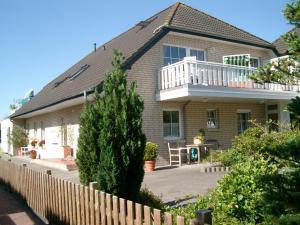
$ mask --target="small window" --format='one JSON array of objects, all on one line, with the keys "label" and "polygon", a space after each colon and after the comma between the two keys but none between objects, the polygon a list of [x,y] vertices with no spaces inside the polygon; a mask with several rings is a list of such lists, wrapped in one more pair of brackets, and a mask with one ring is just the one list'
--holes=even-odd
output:
[{"label": "small window", "polygon": [[250,61],[250,66],[256,68],[260,66],[259,62],[259,58],[252,58],[251,56]]},{"label": "small window", "polygon": [[180,126],[179,111],[163,111],[163,121],[164,137],[169,138],[176,138],[180,137]]},{"label": "small window", "polygon": [[237,115],[237,124],[238,134],[240,134],[244,132],[245,130],[249,128],[249,121],[251,118],[251,113],[249,112],[238,112]]},{"label": "small window", "polygon": [[165,45],[164,47],[163,45],[164,59],[164,65],[167,65],[175,63],[179,61],[183,60],[184,57],[186,57],[186,49],[181,47],[169,46]]},{"label": "small window", "polygon": [[200,61],[205,61],[205,54],[203,50],[201,50],[191,49],[190,52],[190,56],[196,56],[196,59]]},{"label": "small window", "polygon": [[85,65],[81,67],[78,71],[68,77],[70,81],[71,80],[74,80],[76,78],[86,70],[89,66],[90,65],[85,64]]},{"label": "small window", "polygon": [[207,113],[207,128],[218,128],[218,115],[217,110],[208,110]]}]

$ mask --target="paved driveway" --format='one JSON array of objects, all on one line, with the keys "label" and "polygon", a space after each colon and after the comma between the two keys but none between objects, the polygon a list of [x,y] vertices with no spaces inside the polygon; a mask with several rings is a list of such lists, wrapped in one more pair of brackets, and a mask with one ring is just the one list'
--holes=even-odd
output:
[{"label": "paved driveway", "polygon": [[[224,172],[212,173],[204,173],[202,168],[208,165],[199,164],[201,165],[187,165],[182,167],[161,169],[149,173],[145,173],[144,180],[142,186],[148,188],[155,194],[162,197],[163,201],[166,203],[171,203],[180,199],[193,199],[195,196],[207,194],[208,191],[216,186],[217,182],[224,174]],[[44,171],[48,169],[52,169],[52,175],[64,179],[69,180],[75,183],[79,183],[78,170],[72,171],[65,171],[51,168],[32,163],[30,163],[30,160],[18,157],[13,157],[12,162],[19,164],[27,163],[28,167],[29,167],[35,170]]]}]

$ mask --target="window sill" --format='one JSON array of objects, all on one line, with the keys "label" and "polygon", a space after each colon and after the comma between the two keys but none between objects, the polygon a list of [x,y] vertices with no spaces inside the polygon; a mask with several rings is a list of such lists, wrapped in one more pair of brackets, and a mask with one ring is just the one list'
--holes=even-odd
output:
[{"label": "window sill", "polygon": [[165,142],[170,141],[176,141],[184,139],[181,137],[164,137],[164,140]]}]

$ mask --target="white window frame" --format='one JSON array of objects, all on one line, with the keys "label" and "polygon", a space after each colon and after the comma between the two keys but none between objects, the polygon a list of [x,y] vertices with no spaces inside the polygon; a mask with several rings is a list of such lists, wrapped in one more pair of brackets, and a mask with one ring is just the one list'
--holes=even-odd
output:
[{"label": "white window frame", "polygon": [[[240,134],[244,132],[246,130],[243,130],[243,131],[239,133],[239,127],[238,129],[239,125],[238,122],[239,122],[238,118],[238,114],[250,114],[250,120],[251,118],[251,113],[252,115],[251,110],[247,109],[238,109],[236,113],[237,128],[237,133]],[[249,127],[248,125],[248,127],[247,130]]]},{"label": "white window frame", "polygon": [[[206,125],[208,129],[218,129],[219,127],[219,114],[218,109],[208,109],[206,110],[207,118]],[[215,119],[216,123],[215,126],[209,126],[208,123],[209,118],[208,116],[208,112],[215,112]]]},{"label": "white window frame", "polygon": [[[162,111],[162,118],[163,130],[163,134],[164,140],[178,140],[182,139],[183,135],[183,122],[182,113],[181,109],[177,108],[163,108]],[[165,137],[164,134],[164,129],[163,112],[166,111],[178,111],[179,113],[179,136],[177,137],[173,136],[169,136]]]},{"label": "white window frame", "polygon": [[250,59],[249,66],[252,67],[251,64],[251,59],[257,59],[258,63],[258,66],[257,67],[253,67],[253,68],[257,68],[261,66],[261,62],[260,57],[254,57],[250,55]]},{"label": "white window frame", "polygon": [[[163,50],[164,46],[176,47],[181,48],[185,48],[186,50],[186,57],[190,57],[190,52],[191,48],[193,50],[203,51],[204,53],[204,61],[207,61],[207,51],[204,49],[193,47],[189,47],[182,45],[177,45],[173,44],[163,43],[162,48],[162,58],[164,61],[164,52]],[[167,66],[166,64],[165,66]],[[164,65],[164,62],[163,63]]]}]

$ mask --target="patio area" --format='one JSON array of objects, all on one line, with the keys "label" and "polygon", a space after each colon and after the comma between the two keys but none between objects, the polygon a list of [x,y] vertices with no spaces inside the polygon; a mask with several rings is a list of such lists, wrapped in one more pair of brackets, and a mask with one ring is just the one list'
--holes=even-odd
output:
[{"label": "patio area", "polygon": [[[180,167],[175,166],[171,167],[161,167],[153,172],[145,173],[144,180],[142,186],[147,188],[162,198],[163,202],[173,205],[177,202],[185,203],[187,201],[191,201],[195,200],[196,196],[206,194],[217,185],[217,181],[224,176],[225,172],[205,173],[203,169],[212,165],[208,163],[201,163],[203,164],[184,165]],[[35,163],[30,159],[23,157],[11,157],[11,162],[21,165],[26,163],[28,167],[34,170],[42,171],[51,170],[53,176],[80,184],[78,170],[68,171],[43,165]]]}]

